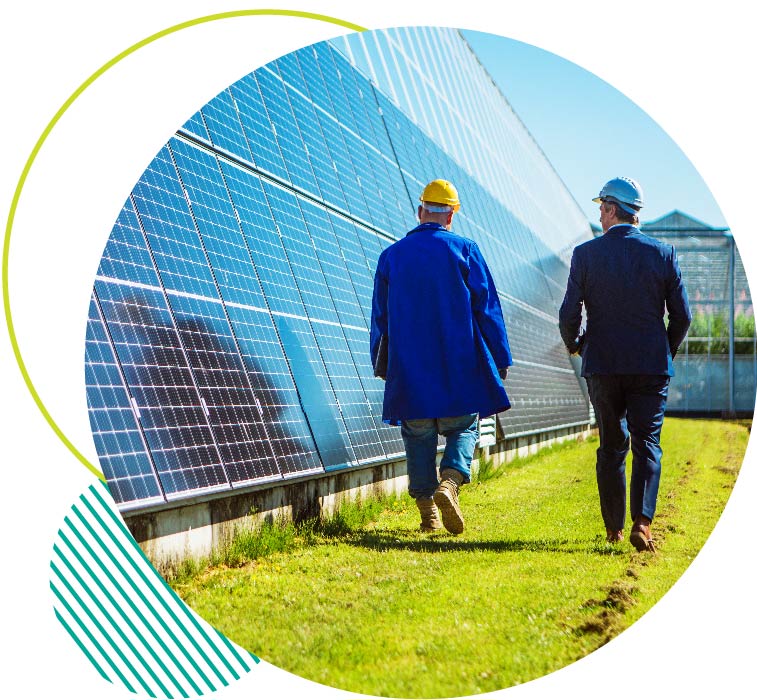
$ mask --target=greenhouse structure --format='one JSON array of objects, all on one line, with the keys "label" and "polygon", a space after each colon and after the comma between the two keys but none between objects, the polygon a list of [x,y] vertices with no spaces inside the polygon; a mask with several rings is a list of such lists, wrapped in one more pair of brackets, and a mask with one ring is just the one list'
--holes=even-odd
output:
[{"label": "greenhouse structure", "polygon": [[731,231],[725,228],[713,228],[679,211],[673,212],[642,225],[642,231],[675,247],[688,294],[693,317],[689,332],[674,361],[675,376],[671,382],[668,401],[668,414],[733,416],[753,414],[755,406],[755,389],[757,385],[757,342],[752,301],[743,264]]}]

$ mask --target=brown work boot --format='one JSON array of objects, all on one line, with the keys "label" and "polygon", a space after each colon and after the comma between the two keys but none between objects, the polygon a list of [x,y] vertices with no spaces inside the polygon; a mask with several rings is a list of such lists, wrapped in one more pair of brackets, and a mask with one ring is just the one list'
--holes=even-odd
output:
[{"label": "brown work boot", "polygon": [[606,541],[609,543],[618,543],[624,540],[624,534],[622,529],[617,531],[606,527]]},{"label": "brown work boot", "polygon": [[432,497],[427,498],[417,498],[416,503],[421,515],[420,531],[426,533],[438,531],[442,528],[442,524],[439,518],[439,513]]},{"label": "brown work boot", "polygon": [[656,550],[650,529],[651,521],[644,516],[639,515],[634,521],[633,527],[631,532],[630,539],[631,544],[639,551],[648,551],[655,552]]},{"label": "brown work boot", "polygon": [[440,474],[442,481],[434,493],[433,500],[441,512],[441,517],[445,528],[452,534],[461,534],[464,529],[464,519],[459,506],[458,497],[459,489],[463,482],[463,475],[455,469],[443,469]]}]

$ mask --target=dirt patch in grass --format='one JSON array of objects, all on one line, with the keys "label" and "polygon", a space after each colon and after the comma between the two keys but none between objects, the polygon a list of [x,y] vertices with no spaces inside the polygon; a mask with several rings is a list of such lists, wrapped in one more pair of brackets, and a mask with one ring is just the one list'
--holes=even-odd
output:
[{"label": "dirt patch in grass", "polygon": [[[634,595],[639,588],[625,580],[617,580],[607,588],[607,596],[602,600],[590,599],[581,607],[590,608],[601,608],[598,612],[593,615],[576,629],[580,634],[593,634],[599,636],[598,646],[601,646],[618,634],[625,626],[622,619],[625,612],[635,604]],[[638,576],[634,571],[633,578]],[[629,574],[634,570],[628,570]]]},{"label": "dirt patch in grass", "polygon": [[739,468],[735,466],[729,466],[717,465],[713,468],[720,472],[725,474],[734,476],[738,474]]}]

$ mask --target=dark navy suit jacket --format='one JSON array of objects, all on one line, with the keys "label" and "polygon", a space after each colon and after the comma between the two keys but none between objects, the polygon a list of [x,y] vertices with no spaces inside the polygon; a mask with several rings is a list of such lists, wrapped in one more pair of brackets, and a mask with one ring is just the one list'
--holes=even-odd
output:
[{"label": "dark navy suit jacket", "polygon": [[[560,330],[563,341],[570,352],[579,351],[582,356],[582,375],[603,374],[649,374],[674,376],[672,360],[690,325],[691,317],[687,296],[674,248],[642,233],[632,225],[617,225],[599,237],[578,246],[574,249],[567,288],[559,315]],[[580,334],[582,304],[586,308],[586,331]],[[666,306],[669,318],[667,330],[663,321]]]}]

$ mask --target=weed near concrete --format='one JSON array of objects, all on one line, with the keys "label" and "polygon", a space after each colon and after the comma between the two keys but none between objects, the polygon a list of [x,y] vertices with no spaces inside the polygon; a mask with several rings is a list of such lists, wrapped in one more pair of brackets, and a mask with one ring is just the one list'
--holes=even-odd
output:
[{"label": "weed near concrete", "polygon": [[303,547],[313,546],[328,539],[351,535],[375,520],[384,512],[400,512],[414,505],[414,501],[406,494],[402,496],[394,495],[366,500],[346,501],[340,504],[333,514],[295,523],[283,518],[272,521],[265,520],[257,526],[238,527],[228,542],[214,550],[210,556],[199,558],[186,558],[176,569],[164,571],[164,576],[168,582],[175,586],[183,584],[214,568],[236,568],[276,553],[287,553]]},{"label": "weed near concrete", "polygon": [[[747,427],[734,423],[667,419],[663,433],[663,473],[654,528],[659,554],[637,553],[628,543],[606,544],[599,511],[594,474],[595,440],[564,445],[510,465],[461,489],[461,502],[466,518],[466,531],[460,536],[419,534],[417,509],[408,497],[343,507],[331,520],[291,529],[292,546],[279,544],[238,544],[239,557],[175,582],[176,589],[195,610],[236,642],[270,662],[312,680],[356,692],[397,697],[444,697],[486,692],[524,682],[569,664],[607,642],[654,605],[686,569],[712,530],[733,486],[747,441]],[[281,536],[272,532],[263,541]]]}]

